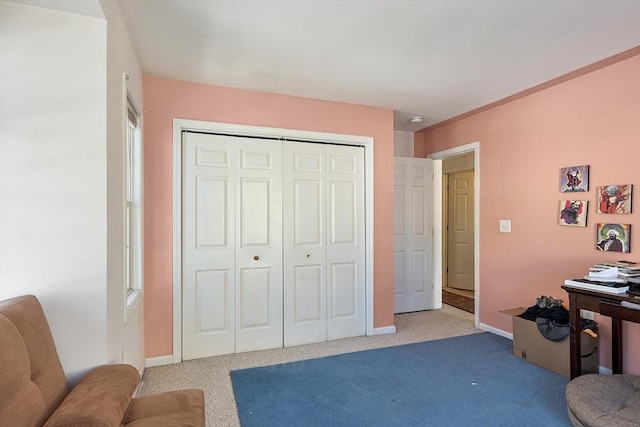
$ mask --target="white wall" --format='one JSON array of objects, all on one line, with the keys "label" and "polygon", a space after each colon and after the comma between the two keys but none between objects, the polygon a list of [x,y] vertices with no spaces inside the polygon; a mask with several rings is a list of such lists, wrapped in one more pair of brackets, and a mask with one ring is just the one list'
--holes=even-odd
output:
[{"label": "white wall", "polygon": [[[142,371],[144,360],[144,345],[142,309],[142,296],[125,316],[123,281],[124,277],[124,186],[124,164],[126,121],[126,96],[123,90],[123,72],[129,76],[126,86],[137,108],[142,112],[142,71],[140,67],[120,9],[117,2],[100,0],[100,4],[107,19],[107,61],[108,65],[107,78],[107,106],[108,110],[107,145],[107,221],[109,233],[107,239],[108,254],[107,263],[108,267],[107,274],[108,287],[107,298],[107,362],[128,363]],[[143,118],[140,118],[140,128],[143,124]]]},{"label": "white wall", "polygon": [[28,293],[38,296],[46,312],[64,369],[72,382],[82,372],[106,360],[106,273],[107,269],[106,172],[105,152],[106,140],[106,20],[0,1],[0,299]]},{"label": "white wall", "polygon": [[414,157],[414,132],[398,131],[394,131],[394,156],[405,157]]},{"label": "white wall", "polygon": [[[140,369],[144,363],[143,343],[142,300],[125,316],[123,280],[124,253],[123,174],[125,118],[122,73],[130,74],[129,91],[138,107],[142,109],[142,73],[117,2],[92,0],[35,2],[24,0],[66,12],[0,1],[0,299],[28,293],[38,296],[46,312],[63,366],[71,383],[93,366],[123,361]],[[90,9],[95,17],[97,9],[105,12],[101,19],[68,13],[75,4],[83,14],[90,2],[96,3]]]}]

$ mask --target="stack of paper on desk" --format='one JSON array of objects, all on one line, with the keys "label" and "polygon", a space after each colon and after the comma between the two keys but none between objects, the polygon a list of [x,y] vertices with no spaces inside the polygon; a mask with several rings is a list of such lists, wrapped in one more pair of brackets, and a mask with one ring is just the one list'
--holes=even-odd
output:
[{"label": "stack of paper on desk", "polygon": [[620,278],[627,279],[635,277],[637,278],[640,277],[640,263],[623,260],[620,261],[611,263],[612,262],[608,262],[600,263],[592,265],[589,269],[590,272],[598,272],[610,269],[612,267],[618,267],[618,277]]},{"label": "stack of paper on desk", "polygon": [[618,267],[612,267],[599,271],[590,271],[587,276],[584,277],[584,279],[592,281],[602,282],[619,283],[626,283],[626,279],[619,277],[619,271]]},{"label": "stack of paper on desk", "polygon": [[592,265],[589,269],[588,274],[581,279],[571,279],[565,280],[565,285],[578,288],[616,294],[621,294],[626,292],[630,289],[629,282],[635,284],[640,277],[640,263],[629,261],[620,261],[615,263],[606,262]]}]

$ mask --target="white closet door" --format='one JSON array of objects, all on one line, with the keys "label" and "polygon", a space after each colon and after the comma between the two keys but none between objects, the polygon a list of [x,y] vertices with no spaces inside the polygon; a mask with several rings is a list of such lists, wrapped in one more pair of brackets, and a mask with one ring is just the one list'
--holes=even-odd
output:
[{"label": "white closet door", "polygon": [[326,303],[327,299],[326,280],[326,248],[325,158],[325,146],[320,144],[307,144],[286,142],[283,147],[284,169],[283,213],[284,223],[284,311],[285,327],[284,346],[290,346],[327,340],[327,328]]},{"label": "white closet door", "polygon": [[283,346],[282,283],[282,143],[277,141],[256,141],[244,139],[235,143],[238,150],[238,162],[236,166],[236,199],[237,225],[235,231],[236,253],[236,290],[235,294],[236,340],[236,352],[252,351]]},{"label": "white closet door", "polygon": [[188,133],[183,135],[183,229],[182,233],[183,277],[183,360],[235,352],[234,298],[235,288],[235,216],[233,159],[234,146],[230,141],[216,137],[216,144],[211,143],[212,136]]},{"label": "white closet door", "polygon": [[365,252],[364,147],[356,147],[327,145],[326,158],[327,167],[326,182],[328,216],[327,228],[327,246],[328,340],[362,335],[365,335]]},{"label": "white closet door", "polygon": [[364,185],[364,148],[354,147],[286,142],[284,148],[284,233],[285,345],[288,346],[365,334],[365,298]]},{"label": "white closet door", "polygon": [[186,133],[183,137],[183,357],[188,359],[282,346],[282,304],[281,143],[222,136]]},{"label": "white closet door", "polygon": [[183,141],[183,358],[188,359],[307,343],[365,334],[364,148],[261,140],[203,134],[184,133]]},{"label": "white closet door", "polygon": [[433,308],[433,209],[428,205],[433,193],[433,161],[428,159],[403,157],[394,157],[394,314],[424,310]]}]

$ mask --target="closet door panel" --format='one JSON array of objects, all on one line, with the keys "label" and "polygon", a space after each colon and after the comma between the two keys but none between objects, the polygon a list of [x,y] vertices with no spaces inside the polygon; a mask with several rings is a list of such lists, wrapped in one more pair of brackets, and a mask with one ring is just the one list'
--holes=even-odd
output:
[{"label": "closet door panel", "polygon": [[239,138],[235,138],[238,151],[238,163],[236,167],[236,185],[235,189],[237,218],[236,237],[236,283],[235,287],[236,331],[236,352],[240,352],[279,347],[283,346],[282,301],[282,165],[282,143],[275,141],[257,141]]},{"label": "closet door panel", "polygon": [[365,334],[365,248],[364,175],[364,148],[358,147],[327,145],[326,150],[327,161],[330,166],[326,174],[326,188],[328,188],[328,200],[327,205],[329,221],[327,225],[327,250],[328,292],[327,299],[331,303],[327,324],[327,339],[334,339],[361,335]]},{"label": "closet door panel", "polygon": [[323,204],[322,199],[323,193],[321,180],[309,180],[299,179],[292,182],[294,202],[292,206],[294,210],[293,215],[293,238],[295,247],[301,247],[305,245],[318,246],[322,245],[322,238],[323,226],[320,221],[324,219],[324,215],[321,214]]},{"label": "closet door panel", "polygon": [[284,244],[284,345],[289,346],[321,341],[325,341],[327,336],[326,304],[326,253],[325,230],[324,147],[319,144],[308,144],[285,142],[283,148],[283,172],[284,190],[283,194]]},{"label": "closet door panel", "polygon": [[227,270],[196,271],[196,293],[198,302],[207,302],[207,304],[199,303],[196,308],[196,330],[200,333],[222,332],[227,334],[230,330],[229,318],[226,304],[228,292],[232,292],[232,284],[228,282],[229,273]]},{"label": "closet door panel", "polygon": [[253,329],[258,329],[269,328],[272,316],[273,316],[269,297],[272,284],[270,280],[270,268],[253,268],[240,270],[240,281],[238,285],[239,290],[238,294],[240,301],[241,311],[240,321],[237,326],[240,331],[247,331]]},{"label": "closet door panel", "polygon": [[228,248],[229,244],[228,237],[228,193],[229,181],[227,177],[196,176],[196,183],[195,218],[196,224],[195,237],[197,250],[203,250],[219,248]]},{"label": "closet door panel", "polygon": [[318,322],[325,317],[323,312],[324,304],[321,303],[324,297],[322,294],[322,281],[323,275],[322,273],[323,265],[303,265],[295,267],[294,272],[294,323],[298,325],[311,322]]},{"label": "closet door panel", "polygon": [[342,244],[351,245],[358,245],[356,240],[358,224],[356,223],[357,219],[357,190],[355,182],[348,182],[332,181],[330,191],[330,206],[331,212],[330,231],[331,237],[330,241],[332,245]]},{"label": "closet door panel", "polygon": [[345,317],[352,317],[357,315],[358,308],[357,297],[357,285],[358,280],[357,273],[357,263],[336,263],[331,266],[332,299],[331,302],[331,319],[335,319]]},{"label": "closet door panel", "polygon": [[233,237],[235,228],[233,194],[234,179],[232,170],[233,144],[223,139],[216,138],[216,144],[211,143],[211,135],[185,134],[183,138],[183,228],[182,232],[183,312],[182,327],[183,359],[190,359],[232,353],[235,349],[234,286],[235,282],[234,251]]}]

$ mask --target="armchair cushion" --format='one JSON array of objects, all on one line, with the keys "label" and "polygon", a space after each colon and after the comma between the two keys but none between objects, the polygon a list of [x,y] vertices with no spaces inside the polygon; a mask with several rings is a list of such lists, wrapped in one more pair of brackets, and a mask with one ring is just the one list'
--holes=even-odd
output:
[{"label": "armchair cushion", "polygon": [[123,424],[127,427],[155,427],[161,425],[164,427],[201,427],[205,416],[204,411],[204,395],[202,390],[198,389],[188,389],[175,391],[137,398],[133,400],[126,418]]},{"label": "armchair cushion", "polygon": [[106,365],[96,368],[82,378],[46,423],[44,427],[68,427],[72,426],[95,427],[116,427],[120,426],[132,399],[133,394],[139,381],[138,371],[130,365],[119,364],[115,365]]}]

